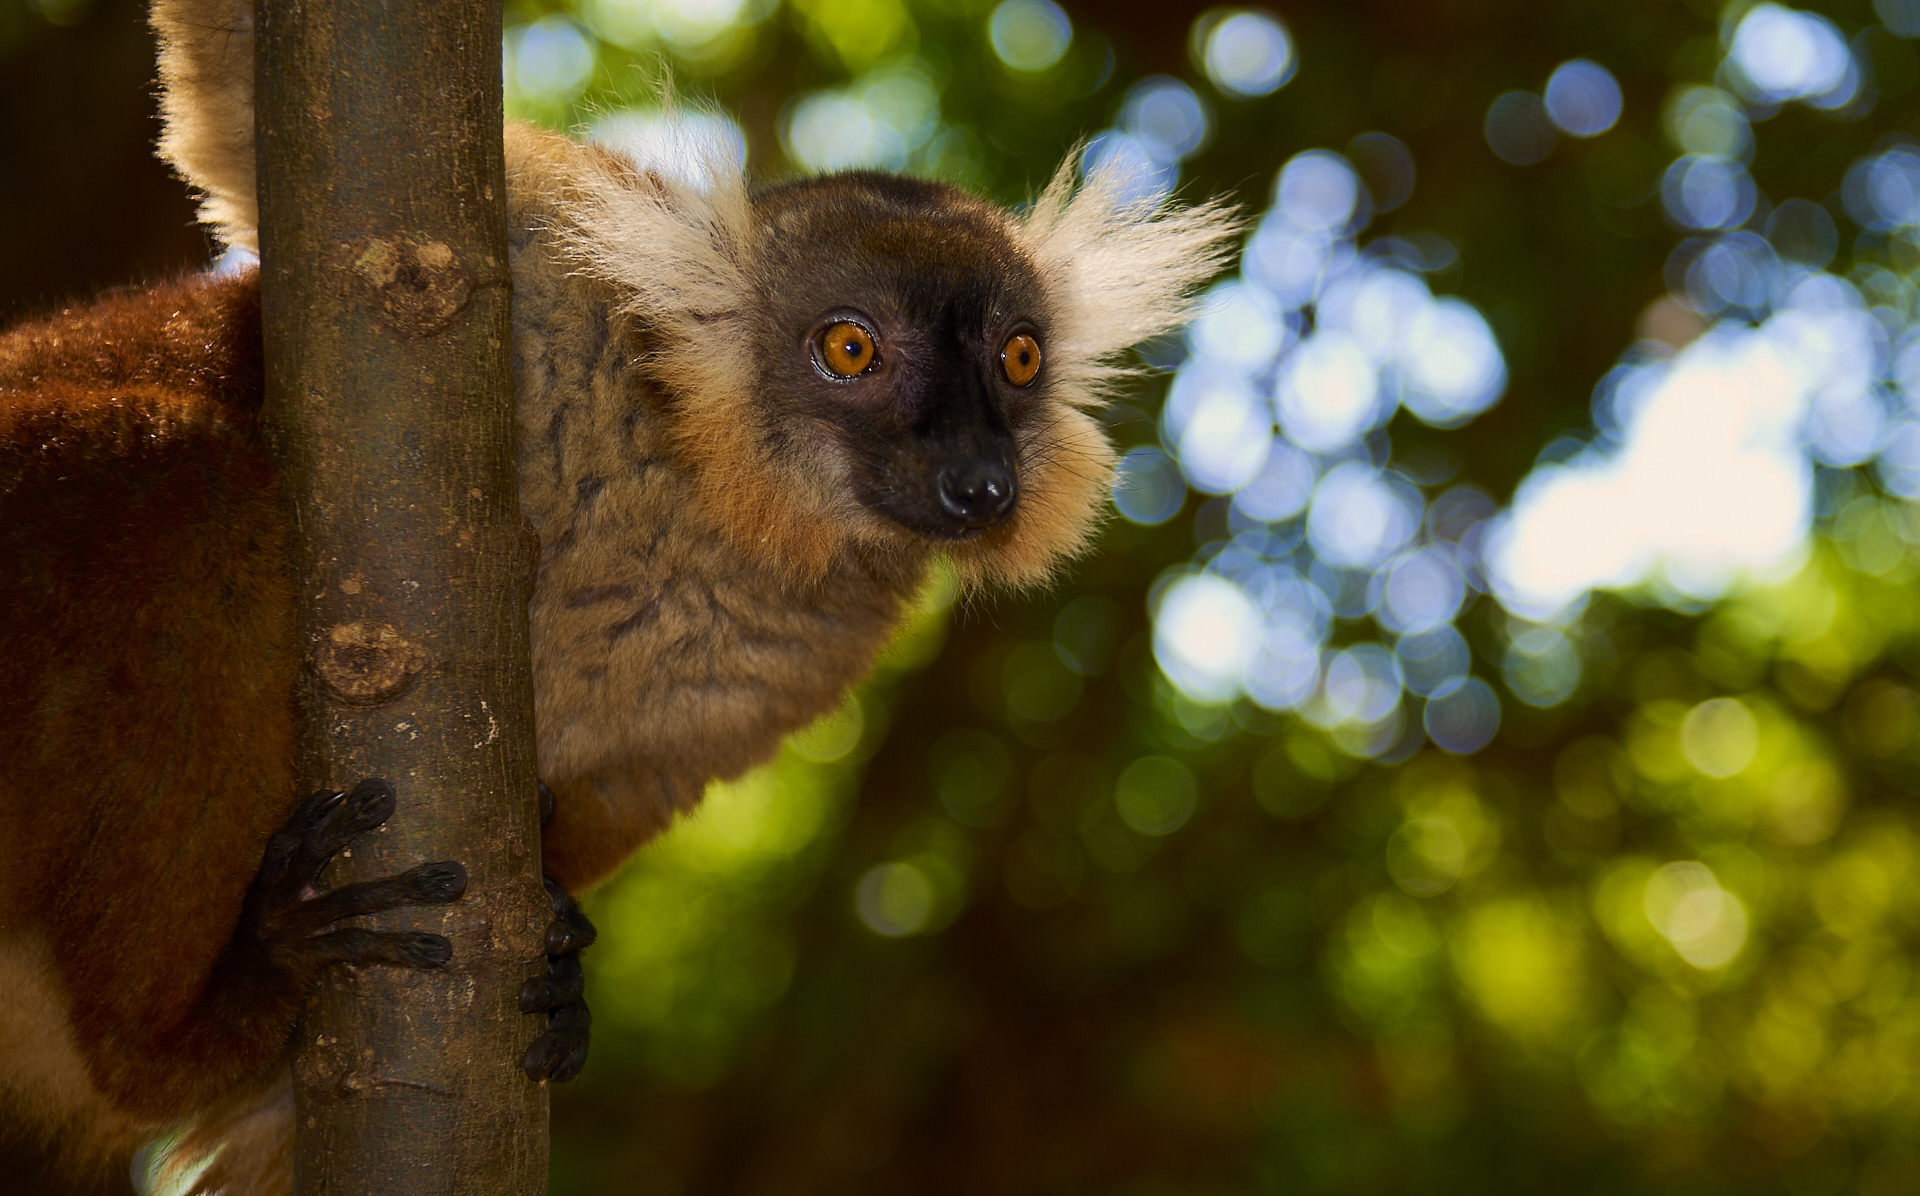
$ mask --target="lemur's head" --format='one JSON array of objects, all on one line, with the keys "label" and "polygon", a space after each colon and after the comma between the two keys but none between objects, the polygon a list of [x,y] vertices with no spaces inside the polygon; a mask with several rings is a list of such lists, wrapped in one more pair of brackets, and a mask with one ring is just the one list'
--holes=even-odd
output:
[{"label": "lemur's head", "polygon": [[[876,538],[913,538],[953,548],[1010,524],[1023,501],[1021,482],[1046,472],[1042,457],[1062,452],[1048,412],[1058,402],[1046,360],[1053,324],[1045,285],[1004,213],[941,184],[872,173],[851,173],[788,184],[757,196],[755,347],[762,405],[776,426],[817,429],[819,440],[794,451],[811,453],[821,469],[845,479],[851,517]],[[1096,437],[1068,450],[1104,455]]]},{"label": "lemur's head", "polygon": [[790,576],[816,578],[846,551],[917,561],[943,551],[970,582],[1033,583],[1086,544],[1114,467],[1112,450],[1091,413],[1120,369],[1111,361],[1121,350],[1182,320],[1192,287],[1217,269],[1235,221],[1220,205],[1174,211],[1123,203],[1115,178],[1077,182],[1065,167],[1024,220],[940,182],[854,171],[793,182],[748,195],[734,177],[710,171],[717,184],[695,189],[632,165],[596,176],[572,210],[575,248],[590,266],[629,294],[658,381],[672,394],[676,441],[694,470],[703,503],[734,540],[772,551]]}]

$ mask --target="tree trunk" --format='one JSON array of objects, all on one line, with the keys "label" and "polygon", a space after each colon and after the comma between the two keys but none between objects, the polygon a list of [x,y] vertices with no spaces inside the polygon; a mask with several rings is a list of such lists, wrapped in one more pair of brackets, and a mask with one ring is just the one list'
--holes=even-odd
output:
[{"label": "tree trunk", "polygon": [[540,882],[526,610],[533,547],[519,514],[513,444],[498,0],[256,0],[258,145],[268,430],[296,520],[295,575],[303,584],[303,773],[308,789],[349,787],[364,777],[385,777],[399,794],[396,814],[330,869],[328,884],[378,877],[441,858],[465,863],[470,883],[460,902],[381,915],[382,928],[431,930],[450,936],[455,956],[446,971],[333,968],[305,1008],[296,1057],[296,1190],[306,1196],[439,1193],[513,1196],[545,1190],[547,1091],[523,1076],[518,1061],[545,1025],[517,1010],[520,983],[543,972],[542,932],[550,915]]}]

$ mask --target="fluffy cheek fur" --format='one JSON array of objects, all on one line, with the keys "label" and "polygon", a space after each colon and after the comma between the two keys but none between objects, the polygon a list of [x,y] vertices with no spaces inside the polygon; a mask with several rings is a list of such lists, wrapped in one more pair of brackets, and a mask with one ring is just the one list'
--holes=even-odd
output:
[{"label": "fluffy cheek fur", "polygon": [[760,391],[751,334],[736,326],[693,344],[670,345],[650,358],[650,370],[666,392],[679,396],[673,439],[681,458],[689,466],[700,505],[741,551],[773,561],[792,586],[801,587],[819,583],[853,543],[902,554],[909,561],[925,556],[924,548],[872,514],[852,498],[851,467],[846,453],[826,428],[785,429],[774,426],[763,409],[737,399]]},{"label": "fluffy cheek fur", "polygon": [[971,588],[994,584],[1021,587],[1043,583],[1060,564],[1084,551],[1097,525],[1113,475],[1115,454],[1098,422],[1084,411],[1056,401],[1030,419],[1017,439],[1019,500],[1011,519],[976,539],[947,549],[963,584]]}]

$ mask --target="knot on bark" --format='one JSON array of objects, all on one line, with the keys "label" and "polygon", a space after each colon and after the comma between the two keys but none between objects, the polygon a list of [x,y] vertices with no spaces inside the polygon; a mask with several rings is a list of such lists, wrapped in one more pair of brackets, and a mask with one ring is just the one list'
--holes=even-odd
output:
[{"label": "knot on bark", "polygon": [[414,336],[425,336],[445,328],[466,305],[473,289],[472,278],[450,246],[435,240],[417,244],[393,238],[377,237],[354,243],[351,271],[374,292],[383,320],[398,332]]},{"label": "knot on bark", "polygon": [[351,706],[376,706],[398,697],[427,665],[426,649],[403,638],[391,624],[357,621],[332,627],[311,655],[314,672],[336,700]]}]

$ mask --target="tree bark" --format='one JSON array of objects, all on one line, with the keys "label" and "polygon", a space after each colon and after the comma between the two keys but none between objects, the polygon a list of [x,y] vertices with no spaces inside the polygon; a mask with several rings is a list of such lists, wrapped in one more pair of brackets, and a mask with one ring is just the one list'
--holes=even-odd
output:
[{"label": "tree bark", "polygon": [[525,1079],[518,1061],[545,1025],[517,1010],[520,983],[544,972],[542,933],[550,915],[540,882],[526,604],[534,550],[519,513],[514,458],[502,126],[500,0],[256,0],[258,153],[268,429],[296,522],[295,575],[303,584],[302,774],[309,789],[344,788],[373,775],[393,783],[399,806],[387,826],[357,842],[328,872],[329,885],[393,874],[427,860],[460,860],[470,873],[466,895],[453,905],[404,909],[375,919],[382,928],[432,930],[452,939],[454,958],[445,971],[332,968],[305,1008],[296,1054],[296,1190],[306,1196],[370,1196],[381,1193],[515,1194],[545,1191],[547,1090]]}]

